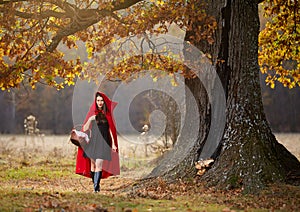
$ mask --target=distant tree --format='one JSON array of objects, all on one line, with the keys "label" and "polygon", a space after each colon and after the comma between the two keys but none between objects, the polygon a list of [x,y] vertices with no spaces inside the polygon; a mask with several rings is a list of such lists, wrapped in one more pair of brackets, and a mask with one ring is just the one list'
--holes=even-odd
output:
[{"label": "distant tree", "polygon": [[8,93],[4,92],[0,92],[0,116],[2,121],[0,123],[0,134],[5,133],[13,133],[14,131],[15,125],[14,127],[15,122],[14,117],[15,119],[15,106],[13,96]]},{"label": "distant tree", "polygon": [[[72,112],[70,108],[72,104],[72,95],[73,89],[72,87],[68,87],[59,91],[54,88],[40,85],[37,86],[33,93],[31,90],[19,89],[18,92],[14,92],[15,94],[15,128],[10,132],[15,133],[24,133],[23,122],[26,117],[31,114],[35,116],[38,122],[38,127],[41,131],[41,133],[53,133],[57,134],[68,133],[73,124],[72,123]],[[10,117],[9,119],[6,119],[8,123],[12,121]]]},{"label": "distant tree", "polygon": [[300,95],[299,88],[288,89],[284,87],[281,83],[277,82],[274,90],[270,86],[266,85],[264,79],[261,79],[262,90],[264,109],[268,120],[273,131],[277,133],[284,132],[284,133],[295,132],[300,132],[300,112],[297,105],[300,105]]}]

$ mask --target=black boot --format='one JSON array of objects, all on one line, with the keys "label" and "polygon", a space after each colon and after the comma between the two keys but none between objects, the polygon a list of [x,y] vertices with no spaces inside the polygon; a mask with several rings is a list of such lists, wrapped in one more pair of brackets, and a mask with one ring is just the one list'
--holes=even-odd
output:
[{"label": "black boot", "polygon": [[91,171],[90,173],[91,175],[92,181],[94,184],[94,176],[95,172]]},{"label": "black boot", "polygon": [[94,175],[94,191],[95,193],[100,191],[100,182],[102,175],[102,171],[98,171],[100,172],[95,172]]}]

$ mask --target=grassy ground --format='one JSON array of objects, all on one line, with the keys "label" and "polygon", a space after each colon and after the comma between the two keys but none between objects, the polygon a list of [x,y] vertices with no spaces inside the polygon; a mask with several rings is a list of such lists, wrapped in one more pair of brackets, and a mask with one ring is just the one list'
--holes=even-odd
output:
[{"label": "grassy ground", "polygon": [[52,137],[43,144],[38,139],[32,146],[33,141],[27,138],[26,145],[19,142],[25,142],[23,138],[0,137],[0,211],[225,211],[299,211],[300,205],[300,187],[284,185],[275,185],[258,195],[243,195],[238,191],[221,192],[206,188],[199,184],[179,182],[175,184],[169,184],[159,179],[155,180],[151,187],[144,188],[140,186],[140,177],[151,170],[151,158],[139,157],[129,151],[121,157],[122,171],[120,176],[107,179],[101,181],[101,192],[94,195],[91,179],[79,176],[74,174],[75,166],[75,149],[71,144],[67,143],[65,138]]}]

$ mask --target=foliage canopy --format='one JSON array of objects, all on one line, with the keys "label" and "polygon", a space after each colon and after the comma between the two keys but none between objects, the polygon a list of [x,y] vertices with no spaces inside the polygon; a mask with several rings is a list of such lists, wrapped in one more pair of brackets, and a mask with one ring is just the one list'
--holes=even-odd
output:
[{"label": "foliage canopy", "polygon": [[292,88],[300,85],[300,14],[300,5],[298,1],[288,0],[279,0],[275,1],[271,0],[267,0],[263,3],[264,13],[265,17],[269,19],[264,30],[263,29],[259,36],[259,44],[260,48],[259,55],[259,63],[262,73],[267,73],[266,81],[273,89],[275,86],[275,82],[279,81],[285,86]]},{"label": "foliage canopy", "polygon": [[[0,20],[1,26],[0,37],[1,41],[0,60],[0,87],[4,90],[14,87],[18,87],[23,83],[29,83],[33,89],[38,81],[58,88],[62,88],[66,85],[72,85],[77,77],[81,77],[90,78],[83,70],[83,62],[78,58],[71,60],[65,59],[65,55],[58,47],[59,44],[71,49],[77,49],[79,40],[85,42],[86,48],[89,58],[91,58],[105,46],[110,43],[120,38],[146,33],[167,33],[169,24],[174,23],[183,28],[187,29],[191,28],[193,21],[204,21],[206,27],[198,30],[197,39],[204,38],[208,38],[215,26],[212,19],[207,18],[203,10],[198,9],[194,1],[187,2],[183,0],[179,1],[167,0],[169,1],[153,0],[148,1],[134,0],[106,1],[104,0],[80,0],[69,1],[59,0],[27,1],[22,0],[18,1],[0,1]],[[127,75],[122,72],[120,73],[113,73],[114,76]],[[112,71],[117,72],[120,68]]]},{"label": "foliage canopy", "polygon": [[[151,0],[147,1],[133,0],[108,1],[104,0],[43,0],[39,1],[29,0],[0,0],[0,86],[2,90],[18,87],[23,84],[29,84],[34,89],[38,81],[60,89],[67,85],[72,85],[77,77],[92,78],[96,75],[85,71],[84,61],[79,57],[68,60],[63,49],[77,50],[79,41],[84,41],[89,58],[91,58],[104,47],[118,39],[135,35],[168,33],[170,24],[174,23],[184,30],[193,30],[197,33],[191,40],[198,41],[202,39],[212,42],[212,34],[216,27],[216,23],[212,17],[208,17],[203,9],[202,1],[193,0],[189,1],[183,0]],[[273,17],[264,31],[260,34],[260,42],[261,50],[259,56],[259,60],[263,73],[268,73],[267,82],[273,87],[276,80],[291,88],[299,85],[300,54],[299,37],[300,32],[299,21],[299,7],[295,1],[280,0],[275,2],[267,0],[264,5],[266,15]],[[125,61],[123,65],[110,70],[105,70],[111,77],[125,78],[132,74],[129,70],[137,69],[133,65],[145,58],[133,58],[131,62]],[[165,65],[163,61],[172,61],[164,58],[163,60],[155,60],[148,66],[163,70],[165,66],[174,69],[179,68],[178,64],[173,66]],[[199,28],[193,29],[195,21],[203,23]]]}]

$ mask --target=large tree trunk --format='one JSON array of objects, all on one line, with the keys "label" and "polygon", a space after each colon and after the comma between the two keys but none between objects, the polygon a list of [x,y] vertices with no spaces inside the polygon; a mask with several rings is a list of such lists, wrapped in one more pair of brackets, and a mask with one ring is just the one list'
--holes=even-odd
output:
[{"label": "large tree trunk", "polygon": [[[205,179],[212,185],[216,185],[223,188],[242,187],[248,192],[252,192],[260,189],[264,187],[269,183],[282,182],[286,181],[292,173],[295,174],[300,170],[300,162],[280,144],[276,140],[270,129],[263,110],[259,80],[259,69],[257,60],[259,24],[258,11],[258,3],[254,1],[240,1],[228,1],[225,8],[222,8],[225,25],[221,34],[228,33],[228,45],[226,54],[229,58],[219,58],[224,60],[227,65],[225,72],[230,74],[226,84],[225,85],[228,92],[227,99],[227,121],[220,154],[212,169],[205,175]],[[220,49],[224,49],[224,41],[222,41]],[[225,26],[228,22],[229,26]],[[224,70],[218,69],[223,72]]]},{"label": "large tree trunk", "polygon": [[[259,80],[259,68],[257,59],[259,26],[258,9],[258,1],[246,0],[227,1],[223,0],[208,1],[207,13],[216,17],[218,28],[215,34],[215,42],[212,46],[203,42],[195,44],[199,49],[212,55],[214,62],[221,59],[223,63],[216,64],[216,69],[225,90],[227,106],[225,131],[219,147],[214,156],[216,160],[211,169],[205,173],[201,179],[210,185],[225,189],[236,188],[242,188],[247,192],[254,192],[263,188],[269,183],[280,182],[286,182],[295,176],[299,176],[300,164],[298,160],[280,144],[276,140],[270,129],[263,110]],[[178,158],[178,152],[184,147],[177,147],[171,154],[177,156],[170,160],[170,155],[154,170],[150,176],[162,176],[166,178],[191,177],[195,176],[194,162],[198,160],[207,137],[210,121],[206,118],[211,114],[210,106],[205,95],[205,90],[199,81],[192,79],[186,81],[186,85],[191,89],[201,108],[199,112],[200,129],[193,146],[189,148],[189,153],[183,158]],[[179,160],[177,165],[170,168],[167,163],[175,159]],[[185,144],[184,137],[179,137],[178,143]],[[194,32],[187,32],[186,39],[190,36]],[[191,115],[187,118],[196,118]]]}]

